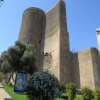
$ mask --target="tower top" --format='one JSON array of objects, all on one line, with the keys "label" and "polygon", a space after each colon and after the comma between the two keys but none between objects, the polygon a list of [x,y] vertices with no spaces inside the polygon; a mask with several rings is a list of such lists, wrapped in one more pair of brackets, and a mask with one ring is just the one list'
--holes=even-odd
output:
[{"label": "tower top", "polygon": [[66,1],[64,0],[59,0],[62,1]]},{"label": "tower top", "polygon": [[97,28],[96,31],[98,34],[100,32],[100,28]]},{"label": "tower top", "polygon": [[65,3],[65,0],[59,0],[59,2]]}]

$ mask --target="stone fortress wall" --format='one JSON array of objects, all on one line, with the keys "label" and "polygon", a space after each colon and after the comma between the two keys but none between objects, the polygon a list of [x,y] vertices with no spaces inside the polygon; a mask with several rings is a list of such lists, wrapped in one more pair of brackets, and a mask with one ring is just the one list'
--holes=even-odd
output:
[{"label": "stone fortress wall", "polygon": [[[38,9],[39,8],[30,8],[24,12],[24,13],[21,30],[19,38],[20,41],[26,43],[27,41],[33,45],[36,45],[38,49],[37,50],[38,54],[37,55],[37,66],[41,66],[42,71],[43,70],[47,70],[49,71],[57,77],[61,82],[62,83],[74,82],[79,88],[82,87],[87,86],[93,89],[93,88],[100,87],[100,58],[99,51],[95,48],[90,48],[86,50],[79,52],[74,52],[70,51],[69,36],[68,29],[67,31],[66,12],[66,8],[64,0],[59,0],[59,2],[49,11],[45,14],[42,10]],[[36,12],[34,12],[34,9],[35,9]]]},{"label": "stone fortress wall", "polygon": [[99,68],[100,70],[100,63],[99,65],[100,60],[99,62],[100,59],[98,50],[95,48],[91,48],[80,52],[78,52],[78,58],[79,66],[80,80],[80,86],[83,87],[87,86],[88,87],[93,88],[100,87],[100,75],[99,70],[100,72]]},{"label": "stone fortress wall", "polygon": [[[70,51],[69,42],[69,34],[67,30],[66,17],[66,13],[65,8],[64,1],[61,1],[52,9],[47,13],[46,20],[46,32],[45,36],[46,36],[45,40],[45,44],[44,51],[45,52],[49,54],[49,51],[51,54],[53,50],[54,52],[55,53],[51,55],[52,57],[51,64],[48,65],[49,68],[48,69],[57,76],[59,80],[65,82],[65,83],[70,81],[76,83],[78,87],[84,87],[86,86],[92,88],[100,87],[100,76],[98,68],[99,69],[100,69],[99,64],[99,54],[97,49],[93,48],[88,49],[81,52],[78,52],[74,53]],[[54,68],[54,61],[57,61],[58,67],[57,65],[54,69],[50,66],[52,65]],[[57,36],[58,32],[60,36],[58,38],[60,39],[57,39]],[[57,49],[56,46],[57,46],[56,43],[58,43],[59,47]],[[50,62],[50,60],[49,56],[48,58],[46,56],[46,60],[48,59]],[[44,59],[44,64],[47,64],[47,60],[46,62]],[[58,58],[57,57],[56,59],[57,55],[59,55]],[[58,50],[58,54],[56,53]],[[55,59],[52,58],[55,57]],[[56,35],[55,37],[53,36]],[[45,68],[45,65],[44,66]]]},{"label": "stone fortress wall", "polygon": [[[66,81],[65,82],[70,80],[71,78],[70,72],[69,57],[69,35],[67,31],[66,14],[65,3],[61,1],[62,2],[60,2],[52,9],[48,12],[47,11],[46,18],[46,28],[44,48],[44,53],[47,53],[51,55],[52,57],[52,64],[48,64],[51,66],[48,66],[51,73],[55,74],[58,78],[58,79],[64,81],[62,82]],[[45,65],[48,65],[46,61],[44,60],[44,70],[46,66]],[[65,76],[67,77],[62,77]]]},{"label": "stone fortress wall", "polygon": [[[60,41],[59,38],[60,40],[59,35],[59,27],[60,29],[59,22],[59,13],[55,13],[55,12],[59,12],[59,7],[58,5],[55,7],[50,11],[46,14],[46,29],[44,46],[44,55],[45,55],[43,68],[44,70],[47,69],[52,73],[54,73],[52,74],[56,73],[55,75],[59,78],[57,79],[61,78],[59,76],[59,59],[60,61],[59,56],[59,46],[60,48],[59,41]],[[51,61],[50,61],[49,57],[51,56]],[[47,58],[49,62],[46,61]],[[44,65],[49,65],[47,66]],[[47,67],[49,68],[46,68]]]},{"label": "stone fortress wall", "polygon": [[72,78],[71,82],[75,83],[79,88],[82,87],[88,87],[92,89],[100,87],[100,58],[99,51],[95,48],[90,48],[79,52],[73,53],[74,52],[70,52],[70,61],[69,63],[71,67],[71,72],[72,72],[71,74]]}]

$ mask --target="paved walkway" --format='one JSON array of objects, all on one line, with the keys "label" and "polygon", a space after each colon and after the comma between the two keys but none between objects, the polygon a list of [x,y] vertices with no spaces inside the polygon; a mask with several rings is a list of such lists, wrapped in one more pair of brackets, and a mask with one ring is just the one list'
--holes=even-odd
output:
[{"label": "paved walkway", "polygon": [[0,85],[0,100],[12,100],[12,99],[9,95],[4,89],[3,85],[1,83]]}]

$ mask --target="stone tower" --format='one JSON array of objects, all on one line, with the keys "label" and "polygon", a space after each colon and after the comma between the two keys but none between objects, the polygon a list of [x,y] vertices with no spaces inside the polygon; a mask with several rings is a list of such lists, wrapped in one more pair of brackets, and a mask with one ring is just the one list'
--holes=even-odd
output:
[{"label": "stone tower", "polygon": [[28,44],[26,43],[28,43],[32,45],[33,45],[36,50],[36,56],[37,60],[35,61],[39,61],[35,64],[40,67],[41,67],[42,59],[42,55],[44,44],[44,39],[45,27],[46,17],[45,19],[45,14],[41,9],[33,7],[31,7],[25,10],[23,15],[21,29],[19,37],[19,41],[22,43]]},{"label": "stone tower", "polygon": [[[48,70],[56,76],[57,76],[59,80],[64,81],[62,82],[70,81],[71,77],[70,79],[71,74],[70,76],[69,56],[69,36],[67,28],[66,17],[66,10],[64,0],[60,0],[56,6],[49,11],[47,12],[46,17],[46,31],[45,35],[44,50],[44,65],[43,69],[47,69]],[[65,76],[67,77],[64,77]]]},{"label": "stone tower", "polygon": [[[73,52],[70,50],[69,35],[67,27],[66,16],[66,9],[64,0],[59,0],[59,2],[50,10],[46,13],[44,13],[41,9],[32,7],[27,9],[24,13],[23,16],[21,29],[19,37],[19,41],[26,44],[28,43],[34,46],[34,50],[35,48],[37,52],[36,55],[36,63],[39,70],[45,70],[49,71],[57,77],[60,82],[64,83],[71,82],[75,83],[79,88],[86,87],[88,87],[92,89],[100,87],[100,52],[95,48],[89,48],[85,50],[83,50],[79,52]],[[100,29],[97,29],[97,36],[99,48],[100,51]]]},{"label": "stone tower", "polygon": [[100,28],[97,28],[96,31],[97,35],[97,39],[99,52],[100,52]]}]

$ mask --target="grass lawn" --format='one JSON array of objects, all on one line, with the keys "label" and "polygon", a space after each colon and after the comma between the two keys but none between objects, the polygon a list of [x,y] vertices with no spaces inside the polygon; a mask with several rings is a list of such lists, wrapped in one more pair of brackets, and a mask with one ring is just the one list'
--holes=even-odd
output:
[{"label": "grass lawn", "polygon": [[28,100],[27,96],[25,95],[16,94],[13,90],[13,87],[8,85],[7,86],[6,84],[5,89],[9,95],[14,99],[12,100]]}]

